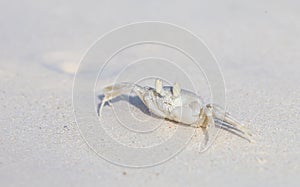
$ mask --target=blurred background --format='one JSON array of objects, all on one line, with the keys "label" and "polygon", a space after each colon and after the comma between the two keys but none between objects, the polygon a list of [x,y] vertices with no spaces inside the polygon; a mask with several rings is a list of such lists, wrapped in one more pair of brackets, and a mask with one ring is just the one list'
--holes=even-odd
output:
[{"label": "blurred background", "polygon": [[[120,186],[144,185],[149,186],[263,186],[299,186],[300,144],[299,112],[300,108],[300,36],[300,2],[295,0],[260,1],[256,0],[250,1],[219,0],[203,1],[127,1],[78,1],[62,0],[42,1],[32,0],[14,1],[0,0],[0,7],[0,186]],[[203,154],[197,153],[192,144],[176,157],[163,165],[144,169],[123,168],[113,165],[98,157],[86,144],[78,132],[72,110],[72,89],[73,79],[79,63],[85,52],[95,40],[105,33],[119,26],[139,21],[162,21],[179,25],[191,31],[205,41],[218,60],[225,80],[227,101],[229,110],[245,122],[256,136],[256,144],[251,144],[226,132],[221,133],[213,147]]]}]

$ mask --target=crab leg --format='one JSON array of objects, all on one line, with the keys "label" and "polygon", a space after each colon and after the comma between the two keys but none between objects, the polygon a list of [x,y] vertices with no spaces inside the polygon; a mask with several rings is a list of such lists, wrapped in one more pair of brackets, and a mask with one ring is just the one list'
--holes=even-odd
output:
[{"label": "crab leg", "polygon": [[208,104],[210,105],[207,105],[208,108],[212,108],[214,118],[219,121],[222,125],[222,127],[229,128],[235,130],[239,134],[243,133],[242,134],[241,136],[243,136],[250,141],[253,141],[252,135],[248,129],[242,124],[237,120],[230,115],[229,113],[224,111],[221,107],[214,105]]},{"label": "crab leg", "polygon": [[102,110],[103,108],[106,102],[107,102],[111,105],[109,101],[112,99],[117,97],[131,90],[134,85],[130,83],[121,83],[112,86],[108,86],[103,89],[104,94],[104,98],[102,99],[100,108],[99,109],[99,115],[101,118]]}]

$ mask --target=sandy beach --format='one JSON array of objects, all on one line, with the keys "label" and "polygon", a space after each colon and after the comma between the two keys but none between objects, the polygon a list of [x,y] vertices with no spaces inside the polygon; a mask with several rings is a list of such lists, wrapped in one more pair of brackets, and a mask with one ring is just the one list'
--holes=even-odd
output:
[{"label": "sandy beach", "polygon": [[[0,45],[0,186],[232,186],[299,186],[300,156],[300,61],[300,22],[299,1],[254,1],[244,2],[228,1],[154,2],[124,1],[118,2],[110,1],[92,2],[50,1],[38,2],[30,0],[18,2],[3,1],[0,7],[1,16]],[[95,136],[83,138],[73,111],[72,91],[74,76],[80,61],[86,53],[88,48],[102,35],[113,29],[126,24],[151,20],[172,23],[188,29],[205,41],[217,60],[225,82],[227,109],[245,124],[254,135],[255,142],[251,143],[222,129],[208,151],[201,153],[197,149],[202,135],[200,129],[191,139],[180,152],[168,160],[153,167],[139,168],[123,167],[107,161],[95,153],[85,140],[102,141],[94,130]],[[180,131],[176,131],[177,125],[172,122],[154,118],[145,112],[143,104],[138,99],[132,100],[130,106],[125,99],[112,103],[121,120],[127,121],[130,127],[142,130],[154,128],[144,124],[143,129],[130,121],[128,111],[135,113],[137,119],[150,121],[154,124],[162,124],[161,129],[153,136],[148,136],[140,141],[134,141],[136,137],[121,129],[112,112],[111,107],[104,106],[104,128],[111,137],[117,138],[121,143],[133,146],[155,145],[172,137],[181,145],[190,129],[185,127],[178,127]],[[120,73],[120,62],[126,64],[149,52],[158,52],[153,50],[138,48],[138,55],[131,51],[127,54],[128,59],[121,56],[115,59],[111,68],[95,87],[95,102],[100,102],[99,96],[104,85],[111,83],[119,75],[124,80]],[[114,161],[122,161],[122,156],[126,154],[121,149],[99,146],[99,150],[103,148],[103,155],[112,155]],[[210,95],[200,77],[194,76],[199,82],[199,89],[203,89],[203,96]],[[169,76],[170,81],[185,81],[174,73],[174,77]],[[138,69],[139,74],[149,75],[149,68]],[[161,66],[158,72],[163,73],[168,69]],[[134,74],[134,68],[123,77]],[[175,132],[179,133],[177,137],[172,136]],[[82,108],[83,111],[95,110]],[[166,50],[160,54],[168,54]],[[94,129],[87,127],[90,131]]]}]

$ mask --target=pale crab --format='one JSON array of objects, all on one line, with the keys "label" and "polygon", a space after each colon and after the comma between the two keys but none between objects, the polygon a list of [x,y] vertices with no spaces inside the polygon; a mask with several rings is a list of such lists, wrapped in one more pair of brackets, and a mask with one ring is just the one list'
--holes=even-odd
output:
[{"label": "pale crab", "polygon": [[112,86],[108,86],[103,89],[104,95],[99,110],[99,115],[101,116],[104,105],[107,101],[111,106],[110,100],[128,92],[132,90],[141,100],[149,110],[153,114],[160,118],[167,119],[197,128],[201,127],[206,132],[217,124],[222,128],[224,128],[252,142],[252,135],[246,127],[236,120],[227,112],[225,112],[222,108],[215,104],[205,104],[201,98],[196,94],[187,90],[181,89],[178,83],[176,83],[172,86],[163,86],[162,80],[156,78],[155,88],[149,87],[143,87],[136,84],[125,82],[119,83]]}]

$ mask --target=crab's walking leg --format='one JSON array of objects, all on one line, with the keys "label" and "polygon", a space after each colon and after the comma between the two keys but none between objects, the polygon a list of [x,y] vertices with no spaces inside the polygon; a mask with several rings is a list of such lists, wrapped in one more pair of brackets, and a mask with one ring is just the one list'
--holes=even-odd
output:
[{"label": "crab's walking leg", "polygon": [[206,106],[209,107],[213,109],[213,113],[214,117],[215,118],[220,121],[222,122],[220,123],[224,122],[228,125],[232,126],[235,130],[239,131],[239,133],[242,133],[242,137],[243,136],[250,141],[254,141],[252,137],[252,135],[248,129],[238,121],[234,118],[227,112],[223,112],[225,111],[220,107],[215,105],[210,105]]},{"label": "crab's walking leg", "polygon": [[131,90],[134,85],[130,83],[121,83],[112,86],[108,86],[103,89],[104,94],[104,98],[102,99],[100,108],[99,109],[99,115],[101,118],[102,114],[102,110],[106,102],[108,102],[109,105],[111,105],[110,100],[119,96],[126,93],[126,92]]},{"label": "crab's walking leg", "polygon": [[99,116],[102,117],[102,110],[104,106],[104,105],[107,101],[111,107],[110,99],[112,99],[112,97],[110,97],[107,95],[105,95],[101,102],[101,105],[99,109]]}]

